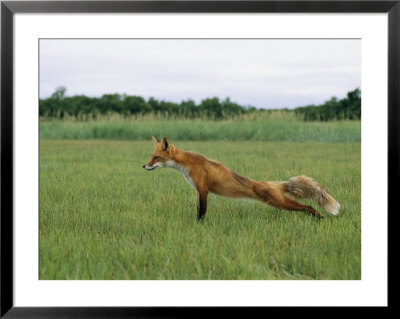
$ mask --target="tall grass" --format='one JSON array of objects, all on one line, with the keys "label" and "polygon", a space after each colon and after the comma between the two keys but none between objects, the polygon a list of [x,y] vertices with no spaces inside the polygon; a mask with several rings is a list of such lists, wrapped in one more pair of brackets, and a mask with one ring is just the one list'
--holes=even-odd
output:
[{"label": "tall grass", "polygon": [[40,138],[53,139],[107,139],[130,140],[147,140],[153,135],[159,137],[166,136],[173,140],[179,140],[184,141],[188,140],[209,141],[213,140],[238,141],[250,140],[255,141],[290,141],[313,142],[353,142],[361,140],[361,121],[306,122],[299,120],[291,112],[267,112],[257,113],[228,120],[219,121],[200,119],[187,120],[189,119],[152,117],[122,119],[121,117],[91,121],[40,121]]}]

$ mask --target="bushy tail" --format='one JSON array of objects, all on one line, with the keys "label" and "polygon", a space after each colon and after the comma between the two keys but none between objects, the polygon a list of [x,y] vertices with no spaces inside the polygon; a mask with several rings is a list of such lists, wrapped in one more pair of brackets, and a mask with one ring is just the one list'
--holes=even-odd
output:
[{"label": "bushy tail", "polygon": [[303,176],[292,177],[289,181],[285,183],[285,191],[297,199],[306,198],[316,201],[320,205],[328,212],[333,215],[337,215],[339,211],[340,205],[334,198],[332,198],[322,186],[311,178],[303,175]]}]

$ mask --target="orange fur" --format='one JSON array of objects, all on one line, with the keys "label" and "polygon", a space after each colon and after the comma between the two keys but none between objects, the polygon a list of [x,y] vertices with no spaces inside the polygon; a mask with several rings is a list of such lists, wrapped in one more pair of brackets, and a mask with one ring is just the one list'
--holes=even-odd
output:
[{"label": "orange fur", "polygon": [[285,210],[294,211],[302,211],[319,217],[323,217],[323,215],[310,206],[304,205],[287,196],[288,194],[295,198],[309,198],[315,201],[333,214],[337,214],[340,205],[316,182],[312,178],[304,176],[293,177],[288,182],[264,182],[256,181],[238,174],[234,172],[220,163],[195,153],[183,151],[177,148],[168,141],[165,137],[160,141],[153,137],[155,149],[149,161],[142,167],[148,170],[152,170],[156,168],[167,167],[175,168],[181,172],[190,185],[191,185],[198,191],[198,219],[203,219],[207,208],[207,197],[209,192],[224,196],[238,198],[249,198],[262,201],[274,207]]}]

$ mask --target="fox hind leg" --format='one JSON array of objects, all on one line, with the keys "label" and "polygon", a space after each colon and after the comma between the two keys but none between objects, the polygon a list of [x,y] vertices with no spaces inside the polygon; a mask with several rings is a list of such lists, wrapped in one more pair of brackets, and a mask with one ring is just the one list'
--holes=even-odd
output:
[{"label": "fox hind leg", "polygon": [[272,199],[267,202],[270,205],[277,208],[290,211],[301,211],[307,213],[308,213],[319,218],[323,218],[324,216],[319,212],[312,207],[308,205],[304,205],[286,196],[283,196],[282,200],[277,201],[279,200]]},{"label": "fox hind leg", "polygon": [[263,184],[258,184],[254,187],[254,191],[256,198],[272,206],[283,210],[294,211],[301,211],[318,217],[323,219],[324,216],[312,207],[307,205],[304,205],[288,197],[284,193],[284,189],[281,184],[273,185],[276,187],[267,187]]}]

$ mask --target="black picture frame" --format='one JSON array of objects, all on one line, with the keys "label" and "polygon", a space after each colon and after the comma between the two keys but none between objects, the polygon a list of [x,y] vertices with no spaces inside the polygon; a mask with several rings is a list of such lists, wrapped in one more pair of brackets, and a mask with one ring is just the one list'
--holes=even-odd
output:
[{"label": "black picture frame", "polygon": [[[0,316],[7,318],[106,318],[159,317],[168,318],[202,316],[211,312],[215,315],[243,314],[255,311],[268,314],[282,310],[277,308],[258,307],[248,308],[219,308],[165,307],[156,308],[136,307],[43,307],[26,308],[22,307],[14,307],[13,300],[13,160],[13,17],[15,13],[117,13],[121,12],[180,13],[240,12],[253,13],[257,12],[286,13],[388,13],[388,219],[388,246],[390,251],[390,232],[389,226],[395,211],[394,202],[397,195],[397,186],[400,176],[399,171],[400,115],[400,1],[372,1],[368,0],[350,1],[281,1],[277,0],[273,1],[94,1],[1,1],[1,277]],[[297,316],[303,312],[305,308],[296,308]],[[382,307],[390,310],[391,299],[389,294],[388,307]]]}]

